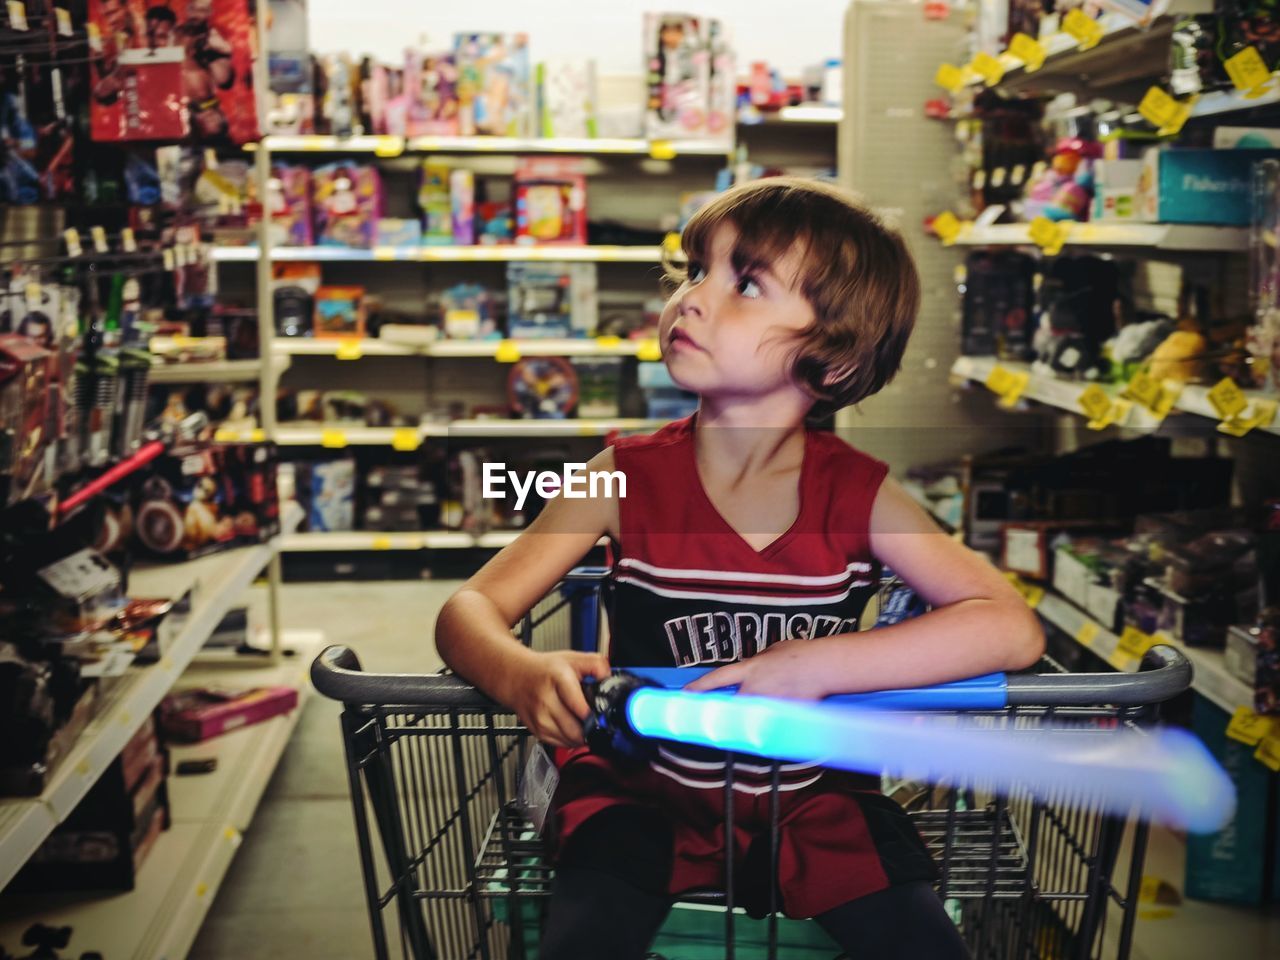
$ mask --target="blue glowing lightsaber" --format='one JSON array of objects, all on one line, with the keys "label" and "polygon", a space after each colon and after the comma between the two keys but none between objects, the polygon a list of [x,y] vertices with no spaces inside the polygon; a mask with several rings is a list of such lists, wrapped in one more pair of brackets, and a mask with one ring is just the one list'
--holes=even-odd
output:
[{"label": "blue glowing lightsaber", "polygon": [[889,769],[908,772],[930,782],[951,781],[982,784],[1001,794],[1032,787],[1039,798],[1059,796],[1124,817],[1139,807],[1144,816],[1196,832],[1212,832],[1229,821],[1235,810],[1235,789],[1227,775],[1196,737],[1175,728],[1145,732],[1122,727],[1103,732],[1058,726],[995,730],[978,727],[973,718],[889,712],[860,704],[803,702],[719,693],[691,693],[632,684],[611,714],[637,735],[793,762],[816,762],[825,766],[868,773]]}]

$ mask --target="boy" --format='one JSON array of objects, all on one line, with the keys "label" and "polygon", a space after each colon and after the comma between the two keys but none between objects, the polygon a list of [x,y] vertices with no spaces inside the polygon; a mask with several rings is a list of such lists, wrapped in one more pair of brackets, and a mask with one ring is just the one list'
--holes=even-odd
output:
[{"label": "boy", "polygon": [[[1042,655],[1043,637],[1034,615],[993,567],[942,533],[874,460],[828,434],[806,430],[804,422],[875,394],[896,373],[919,305],[919,280],[903,239],[845,193],[817,182],[773,177],[729,190],[697,213],[681,237],[688,264],[660,319],[659,340],[673,379],[701,397],[697,414],[646,437],[627,438],[595,457],[588,470],[621,471],[627,478],[627,499],[551,500],[527,533],[483,567],[442,609],[436,628],[439,653],[457,672],[512,709],[539,739],[559,748],[560,779],[549,824],[558,865],[541,957],[641,959],[677,894],[722,883],[724,766],[711,756],[665,747],[647,768],[625,768],[582,750],[583,677],[606,677],[611,666],[724,664],[687,687],[697,691],[738,684],[742,693],[808,699],[830,694],[921,685],[1029,666]],[[816,918],[851,957],[866,958],[963,958],[964,946],[931,887],[933,863],[904,811],[876,791],[876,780],[793,763],[781,765],[778,875],[768,878],[769,768],[741,763],[734,768],[737,902],[758,907],[774,882],[787,915]],[[615,546],[614,603],[609,655],[534,652],[514,641],[509,628],[606,534]],[[858,616],[875,587],[878,561],[886,562],[935,608],[924,616],[876,631],[857,633]]]}]

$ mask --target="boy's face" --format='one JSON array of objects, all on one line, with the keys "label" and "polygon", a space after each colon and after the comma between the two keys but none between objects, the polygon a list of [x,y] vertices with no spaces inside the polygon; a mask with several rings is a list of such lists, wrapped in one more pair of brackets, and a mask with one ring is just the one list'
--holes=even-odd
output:
[{"label": "boy's face", "polygon": [[781,391],[801,391],[790,377],[789,362],[793,336],[816,322],[812,306],[798,288],[793,288],[801,265],[800,254],[792,250],[761,271],[738,273],[730,259],[737,233],[733,226],[723,225],[711,236],[706,261],[689,263],[688,278],[669,300],[660,319],[659,336],[664,358],[675,382],[705,398],[750,401],[765,399]]}]

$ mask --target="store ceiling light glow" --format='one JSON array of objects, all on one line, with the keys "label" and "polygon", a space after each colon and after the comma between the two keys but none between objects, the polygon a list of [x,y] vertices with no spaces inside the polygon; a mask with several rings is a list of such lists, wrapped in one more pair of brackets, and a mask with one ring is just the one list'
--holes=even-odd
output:
[{"label": "store ceiling light glow", "polygon": [[934,781],[982,782],[1003,793],[1033,785],[1038,797],[1069,795],[1123,817],[1139,806],[1152,819],[1195,832],[1213,832],[1229,821],[1235,811],[1235,790],[1229,778],[1201,743],[1186,731],[1170,729],[1147,732],[1125,729],[1098,732],[1058,726],[997,731],[977,727],[975,719],[946,715],[903,714],[857,707],[715,693],[688,693],[648,687],[632,691],[626,706],[626,721],[639,735],[788,761],[815,761],[832,767],[876,774],[887,768]]}]

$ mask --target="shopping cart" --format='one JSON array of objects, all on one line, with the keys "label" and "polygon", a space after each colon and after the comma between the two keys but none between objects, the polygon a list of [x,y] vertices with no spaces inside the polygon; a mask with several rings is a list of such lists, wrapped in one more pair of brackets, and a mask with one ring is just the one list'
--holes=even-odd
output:
[{"label": "shopping cart", "polygon": [[[453,960],[536,957],[541,909],[550,890],[551,872],[537,832],[524,814],[515,789],[532,741],[514,716],[456,677],[364,674],[353,651],[332,645],[315,660],[311,676],[318,691],[346,705],[341,718],[365,890],[377,957]],[[939,890],[976,960],[1127,958],[1131,942],[1147,836],[1142,818],[1107,815],[1078,798],[1037,795],[1032,786],[997,795],[972,782],[920,786],[905,803],[940,866]],[[962,711],[964,719],[995,730],[1067,724],[1105,737],[1119,728],[1152,724],[1158,704],[1189,688],[1192,667],[1169,646],[1149,650],[1138,674],[1067,674],[1045,661],[1055,672],[1011,675],[1001,680],[998,698],[973,685],[943,686],[912,698],[910,707]],[[724,890],[690,896],[701,923],[691,933],[685,916],[686,941],[715,940],[686,950],[654,948],[676,960],[692,957],[836,957],[839,949],[788,942],[779,955],[780,930],[795,925],[773,914],[757,923],[735,912],[730,881]],[[516,635],[535,649],[594,649],[602,625],[600,571],[576,572],[520,622]],[[733,817],[732,777],[726,777],[726,816]],[[777,850],[776,804],[771,849]],[[726,871],[733,871],[732,851],[726,851]]]}]

